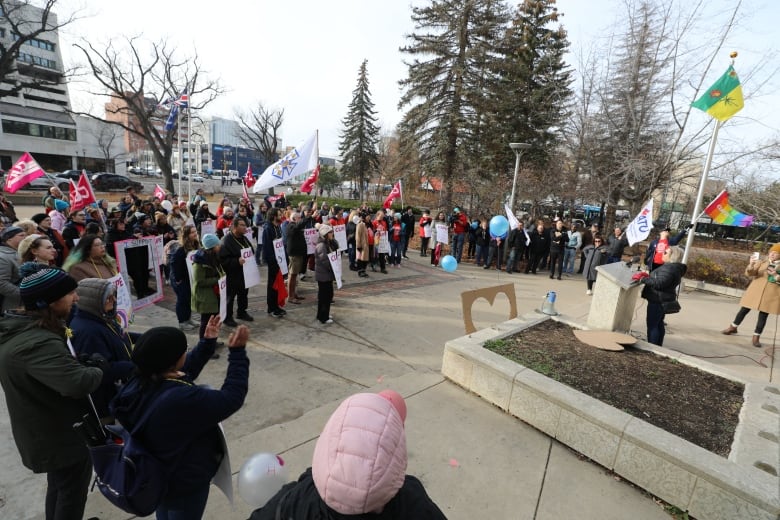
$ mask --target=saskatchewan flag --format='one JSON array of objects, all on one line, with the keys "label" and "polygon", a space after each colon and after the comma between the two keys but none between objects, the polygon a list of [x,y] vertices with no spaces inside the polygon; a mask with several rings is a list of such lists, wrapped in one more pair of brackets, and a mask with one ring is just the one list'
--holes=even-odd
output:
[{"label": "saskatchewan flag", "polygon": [[726,121],[743,108],[744,104],[743,96],[740,82],[736,72],[731,65],[726,72],[708,89],[706,93],[693,103],[692,106],[706,112],[715,118],[721,121]]}]

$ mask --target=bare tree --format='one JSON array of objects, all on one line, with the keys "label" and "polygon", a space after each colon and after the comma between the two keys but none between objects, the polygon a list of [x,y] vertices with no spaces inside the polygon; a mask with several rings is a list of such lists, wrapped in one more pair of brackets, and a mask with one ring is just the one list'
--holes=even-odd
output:
[{"label": "bare tree", "polygon": [[112,163],[121,155],[114,155],[114,143],[122,137],[122,130],[115,125],[105,122],[98,122],[92,133],[96,140],[97,145],[104,159],[104,171],[108,172],[115,171],[111,167]]},{"label": "bare tree", "polygon": [[9,38],[0,39],[0,98],[7,96],[13,96],[25,89],[59,85],[64,81],[63,75],[47,73],[32,67],[22,75],[17,74],[20,54],[24,45],[34,42],[46,40],[47,33],[56,31],[70,24],[76,20],[75,14],[68,16],[59,21],[58,16],[53,12],[58,0],[47,0],[39,7],[29,0],[0,0],[0,14],[10,28]]},{"label": "bare tree", "polygon": [[[171,160],[177,136],[178,123],[165,124],[168,113],[168,108],[160,109],[160,104],[177,99],[183,92],[189,95],[189,110],[200,110],[217,98],[223,91],[217,81],[208,79],[201,68],[197,55],[190,58],[179,58],[174,48],[164,40],[153,42],[145,41],[138,37],[129,37],[119,42],[113,40],[99,47],[87,41],[74,45],[83,52],[89,74],[96,80],[100,88],[90,93],[101,96],[108,96],[110,100],[106,107],[106,121],[142,138],[146,143],[163,175],[166,189],[174,192]],[[104,119],[94,114],[82,112],[75,113],[100,120]]]},{"label": "bare tree", "polygon": [[239,122],[238,137],[245,146],[259,151],[266,162],[266,166],[278,160],[279,132],[284,120],[284,109],[269,109],[259,101],[254,110],[250,112],[236,110],[235,115]]}]

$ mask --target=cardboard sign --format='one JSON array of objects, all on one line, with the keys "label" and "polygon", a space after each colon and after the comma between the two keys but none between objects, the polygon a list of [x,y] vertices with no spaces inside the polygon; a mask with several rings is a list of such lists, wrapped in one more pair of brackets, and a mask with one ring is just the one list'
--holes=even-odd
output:
[{"label": "cardboard sign", "polygon": [[189,276],[191,288],[194,286],[194,275],[193,260],[197,250],[193,250],[195,251],[188,252],[185,257],[185,260]]},{"label": "cardboard sign", "polygon": [[251,248],[242,248],[240,252],[241,256],[245,261],[242,267],[244,276],[245,288],[249,288],[260,284],[261,280],[258,268],[254,258],[254,254]]},{"label": "cardboard sign", "polygon": [[288,267],[286,259],[286,254],[282,238],[273,240],[274,253],[282,275],[288,275]]},{"label": "cardboard sign", "polygon": [[375,230],[375,244],[377,244],[377,252],[381,254],[386,253],[390,253],[390,249],[388,237],[388,233],[382,230]]},{"label": "cardboard sign", "polygon": [[337,242],[339,246],[337,251],[343,251],[347,250],[346,226],[342,224],[333,226],[334,237]]},{"label": "cardboard sign", "polygon": [[436,241],[447,245],[449,241],[448,236],[448,228],[446,224],[438,223],[435,224],[436,228]]},{"label": "cardboard sign", "polygon": [[217,234],[216,225],[215,221],[208,220],[201,223],[201,238],[206,234]]}]

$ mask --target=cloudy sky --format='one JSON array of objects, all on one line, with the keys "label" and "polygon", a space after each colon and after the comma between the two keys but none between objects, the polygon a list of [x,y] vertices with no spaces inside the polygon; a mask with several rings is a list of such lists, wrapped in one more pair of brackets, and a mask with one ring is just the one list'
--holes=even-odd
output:
[{"label": "cloudy sky", "polygon": [[[268,106],[286,109],[283,136],[287,145],[301,142],[319,128],[321,154],[337,155],[339,133],[362,60],[367,58],[371,90],[381,124],[388,132],[400,121],[398,80],[407,74],[398,48],[405,43],[404,35],[413,31],[409,0],[287,0],[283,2],[263,0],[223,0],[219,2],[165,2],[146,0],[127,2],[99,0],[60,0],[60,13],[78,10],[82,18],[60,34],[65,64],[73,64],[80,58],[69,45],[83,37],[99,42],[121,35],[141,35],[152,40],[166,37],[184,57],[197,54],[203,68],[229,91],[206,109],[206,114],[232,118],[235,107],[249,108],[259,100]],[[744,73],[779,43],[774,25],[780,18],[780,3],[772,0],[742,0],[744,8],[739,27],[723,52],[722,65],[713,67],[712,82],[728,65],[728,50],[741,51],[736,67],[741,74],[746,94],[751,88]],[[559,0],[558,5],[571,38],[573,55],[599,41],[614,25],[623,4],[622,0]],[[763,137],[777,133],[780,125],[775,114],[780,102],[777,77],[762,88],[766,94],[745,106],[740,133]],[[706,4],[714,25],[736,1],[712,0]],[[70,88],[76,104],[86,102],[77,85]],[[412,5],[423,5],[423,0],[413,0]]]}]

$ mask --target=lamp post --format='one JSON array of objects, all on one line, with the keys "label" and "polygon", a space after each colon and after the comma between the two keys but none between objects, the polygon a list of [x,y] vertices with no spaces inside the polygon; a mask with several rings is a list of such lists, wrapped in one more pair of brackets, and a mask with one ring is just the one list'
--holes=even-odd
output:
[{"label": "lamp post", "polygon": [[516,185],[520,164],[520,159],[524,151],[530,149],[533,145],[526,143],[509,143],[510,148],[514,151],[516,158],[513,180],[509,206],[513,214],[515,210],[514,206],[516,189]]}]

